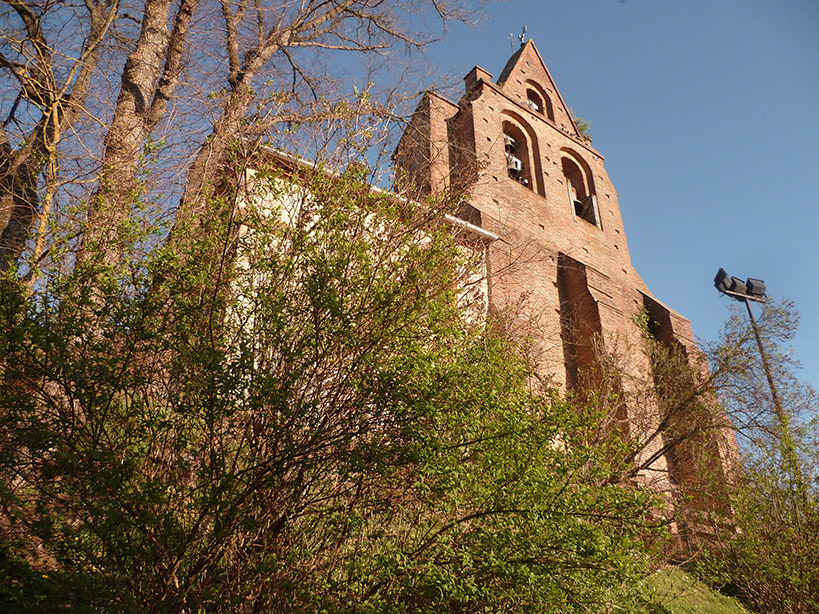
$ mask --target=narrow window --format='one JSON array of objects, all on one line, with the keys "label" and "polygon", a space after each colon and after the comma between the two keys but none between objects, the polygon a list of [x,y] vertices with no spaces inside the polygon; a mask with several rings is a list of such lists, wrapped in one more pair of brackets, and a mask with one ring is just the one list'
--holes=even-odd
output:
[{"label": "narrow window", "polygon": [[581,168],[574,160],[564,157],[562,160],[562,170],[566,183],[569,201],[573,211],[576,216],[593,225],[598,225],[596,216],[594,198],[590,190],[586,179],[585,174]]}]

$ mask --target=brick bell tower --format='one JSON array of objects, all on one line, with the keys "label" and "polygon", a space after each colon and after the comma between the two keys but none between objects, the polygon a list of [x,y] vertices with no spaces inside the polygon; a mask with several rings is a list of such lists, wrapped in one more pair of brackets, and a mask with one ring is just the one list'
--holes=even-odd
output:
[{"label": "brick bell tower", "polygon": [[436,93],[427,91],[409,122],[395,153],[397,176],[415,189],[429,194],[454,189],[468,194],[468,203],[460,213],[462,218],[501,237],[487,248],[486,264],[490,310],[506,310],[535,342],[535,355],[540,375],[560,389],[579,392],[592,390],[603,382],[603,355],[615,354],[622,366],[615,383],[632,400],[611,410],[620,429],[647,441],[643,454],[645,468],[634,480],[673,493],[681,486],[692,486],[704,457],[711,458],[710,468],[726,478],[737,446],[729,429],[719,427],[695,441],[677,442],[657,399],[644,397],[657,375],[646,349],[644,331],[634,320],[637,313],[649,313],[654,338],[682,353],[692,365],[708,369],[693,338],[690,322],[656,299],[632,266],[616,192],[604,168],[603,157],[580,133],[535,45],[530,40],[511,56],[497,80],[478,66],[465,76],[465,93],[457,104]]}]

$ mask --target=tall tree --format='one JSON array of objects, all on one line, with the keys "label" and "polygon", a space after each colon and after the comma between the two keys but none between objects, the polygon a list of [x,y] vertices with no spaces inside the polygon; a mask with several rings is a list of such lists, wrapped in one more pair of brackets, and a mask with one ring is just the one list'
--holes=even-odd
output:
[{"label": "tall tree", "polygon": [[[71,8],[59,4],[7,0],[4,20],[8,25],[0,36],[0,58],[2,102],[6,115],[0,131],[0,272],[15,265],[30,231],[40,215],[47,216],[55,196],[60,143],[65,133],[70,130],[82,113],[98,62],[100,51],[115,22],[119,8],[119,1],[89,1]],[[74,20],[73,29],[67,37],[62,22],[67,16]],[[42,202],[40,195],[43,182],[45,187]]]},{"label": "tall tree", "polygon": [[[705,573],[718,580],[736,586],[745,598],[761,611],[785,614],[815,612],[819,606],[819,572],[816,563],[819,552],[819,456],[816,449],[819,430],[819,404],[814,390],[798,381],[790,342],[794,336],[799,318],[792,304],[784,301],[764,304],[757,328],[768,363],[764,366],[753,330],[741,312],[735,312],[726,325],[722,338],[712,353],[720,399],[732,416],[742,443],[742,463],[734,482],[724,490],[734,512],[734,524],[714,523],[715,546],[703,564]],[[772,376],[770,385],[766,371]]]},{"label": "tall tree", "polygon": [[[177,212],[178,226],[199,222],[203,195],[226,163],[229,149],[237,143],[271,136],[276,127],[325,118],[352,106],[335,104],[351,94],[338,91],[326,67],[316,71],[322,59],[340,53],[385,54],[400,46],[419,50],[425,43],[423,16],[428,13],[441,20],[467,17],[466,1],[415,0],[387,3],[376,0],[323,0],[251,2],[247,0],[150,0],[124,5],[117,0],[77,3],[43,3],[32,0],[7,0],[4,19],[9,25],[0,38],[0,104],[5,116],[0,137],[3,159],[0,169],[0,270],[7,271],[17,264],[33,230],[39,231],[28,262],[36,262],[45,253],[45,234],[53,203],[69,192],[72,201],[87,200],[82,227],[65,234],[81,237],[80,245],[107,246],[101,251],[108,261],[116,260],[117,240],[129,209],[148,192],[163,195],[159,202],[170,209],[174,199],[184,196]],[[144,163],[143,148],[149,140],[171,144],[186,163],[169,174],[170,182],[150,185],[141,173]],[[118,71],[119,79],[110,79],[110,70]],[[63,176],[62,169],[71,167],[71,176]],[[80,249],[80,262],[90,250]]]}]

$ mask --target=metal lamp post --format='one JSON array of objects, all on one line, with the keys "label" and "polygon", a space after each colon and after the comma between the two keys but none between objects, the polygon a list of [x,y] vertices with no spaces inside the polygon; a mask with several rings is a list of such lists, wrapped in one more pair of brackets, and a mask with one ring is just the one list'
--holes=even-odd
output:
[{"label": "metal lamp post", "polygon": [[786,418],[780,403],[770,368],[768,358],[764,348],[756,321],[751,308],[751,301],[764,302],[766,298],[765,294],[766,288],[763,280],[749,278],[744,282],[738,278],[729,276],[721,267],[714,279],[714,284],[718,291],[744,303],[747,309],[760,354],[763,367],[770,389],[777,417],[781,422]]},{"label": "metal lamp post", "polygon": [[[765,302],[765,285],[762,280],[749,278],[744,282],[739,278],[729,276],[721,267],[714,279],[714,284],[718,291],[744,303],[747,309],[759,351],[763,368],[766,376],[772,397],[775,413],[781,433],[781,450],[785,461],[789,466],[793,476],[792,483],[796,488],[797,492],[803,503],[807,501],[806,489],[796,453],[794,440],[790,429],[788,417],[781,404],[776,388],[769,363],[751,307],[750,301]],[[796,518],[798,524],[799,520],[798,514]]]}]

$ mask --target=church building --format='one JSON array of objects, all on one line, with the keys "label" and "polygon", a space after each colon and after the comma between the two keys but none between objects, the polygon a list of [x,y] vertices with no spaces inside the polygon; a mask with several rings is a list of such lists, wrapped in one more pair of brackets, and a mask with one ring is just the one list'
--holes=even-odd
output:
[{"label": "church building", "polygon": [[465,76],[465,92],[457,103],[431,91],[424,95],[396,149],[395,161],[398,180],[427,195],[452,190],[467,194],[467,202],[458,213],[459,218],[500,238],[486,245],[486,291],[490,312],[507,312],[533,342],[538,375],[559,390],[576,393],[595,392],[606,377],[606,356],[616,356],[620,366],[614,390],[625,402],[613,408],[613,421],[631,437],[644,438],[642,470],[632,481],[673,494],[683,487],[690,492],[705,465],[725,479],[737,449],[724,416],[711,432],[699,434],[696,441],[675,439],[675,426],[696,418],[684,413],[671,416],[655,393],[650,399],[641,392],[658,383],[655,366],[646,347],[648,334],[702,372],[707,368],[701,351],[696,346],[689,321],[655,297],[632,266],[617,194],[605,170],[603,157],[581,133],[535,45],[529,40],[514,53],[496,80],[485,70],[476,66]]}]

